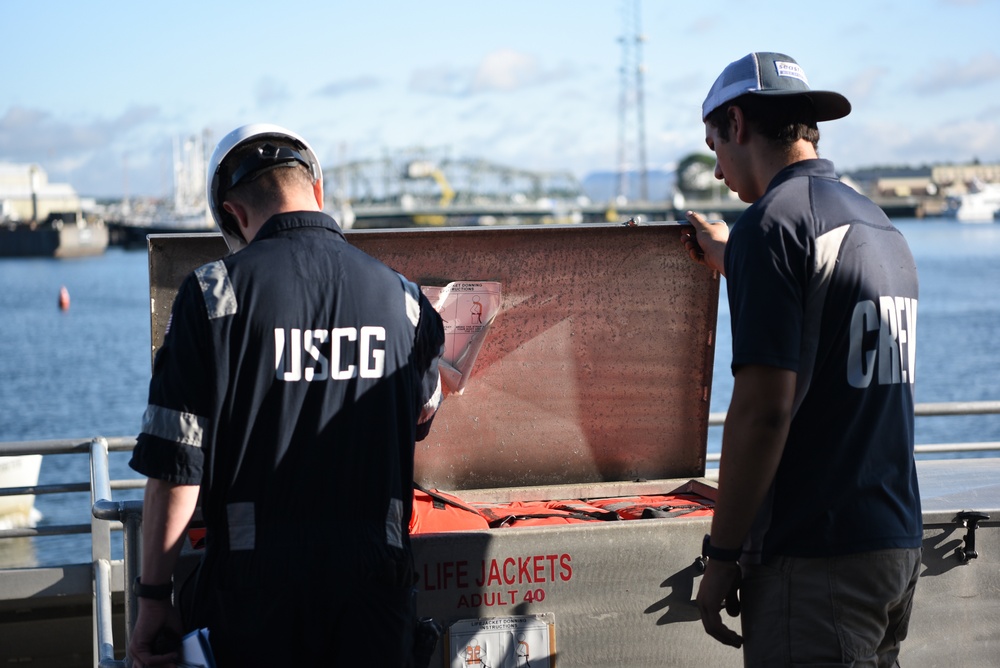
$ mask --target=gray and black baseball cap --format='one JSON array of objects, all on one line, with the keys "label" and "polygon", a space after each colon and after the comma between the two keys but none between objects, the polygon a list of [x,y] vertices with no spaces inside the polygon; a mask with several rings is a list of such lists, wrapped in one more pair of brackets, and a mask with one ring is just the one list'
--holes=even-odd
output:
[{"label": "gray and black baseball cap", "polygon": [[703,120],[718,107],[744,94],[750,93],[755,95],[782,96],[796,95],[810,98],[816,111],[818,121],[834,120],[849,115],[852,106],[845,96],[835,92],[811,90],[804,71],[795,60],[785,54],[770,52],[754,52],[728,65],[714,83],[703,104],[702,111]]}]

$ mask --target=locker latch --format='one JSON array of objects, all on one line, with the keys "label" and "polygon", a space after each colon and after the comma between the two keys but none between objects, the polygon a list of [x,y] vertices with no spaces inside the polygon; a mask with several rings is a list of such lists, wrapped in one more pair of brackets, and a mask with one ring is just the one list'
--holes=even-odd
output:
[{"label": "locker latch", "polygon": [[961,526],[967,527],[967,531],[964,539],[964,546],[959,546],[956,550],[956,555],[961,563],[965,563],[970,560],[978,557],[975,541],[975,533],[979,523],[989,519],[989,515],[976,511],[962,511],[956,516],[955,521]]}]

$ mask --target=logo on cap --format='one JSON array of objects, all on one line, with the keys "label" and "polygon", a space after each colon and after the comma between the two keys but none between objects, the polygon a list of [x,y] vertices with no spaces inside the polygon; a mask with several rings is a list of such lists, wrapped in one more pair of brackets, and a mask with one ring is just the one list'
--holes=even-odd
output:
[{"label": "logo on cap", "polygon": [[796,62],[780,61],[775,61],[774,64],[777,75],[783,77],[789,77],[797,79],[808,85],[808,81],[803,69]]}]

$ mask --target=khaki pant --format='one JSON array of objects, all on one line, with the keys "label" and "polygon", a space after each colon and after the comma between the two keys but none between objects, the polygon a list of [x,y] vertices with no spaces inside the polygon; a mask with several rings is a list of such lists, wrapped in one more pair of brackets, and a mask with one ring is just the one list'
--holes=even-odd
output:
[{"label": "khaki pant", "polygon": [[745,567],[741,592],[745,667],[882,668],[896,667],[900,644],[906,637],[916,583],[919,576],[921,549],[916,548],[874,551],[830,558],[799,558],[777,557],[765,563]]}]

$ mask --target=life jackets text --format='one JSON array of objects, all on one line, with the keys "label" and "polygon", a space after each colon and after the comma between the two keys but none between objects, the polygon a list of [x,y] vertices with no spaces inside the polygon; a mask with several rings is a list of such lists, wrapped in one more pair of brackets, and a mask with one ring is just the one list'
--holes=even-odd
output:
[{"label": "life jackets text", "polygon": [[474,570],[466,560],[425,563],[423,567],[421,587],[426,590],[466,589],[472,586],[483,588],[553,582],[567,582],[572,578],[573,572],[571,555],[564,553],[541,555],[485,559],[480,562]]}]

